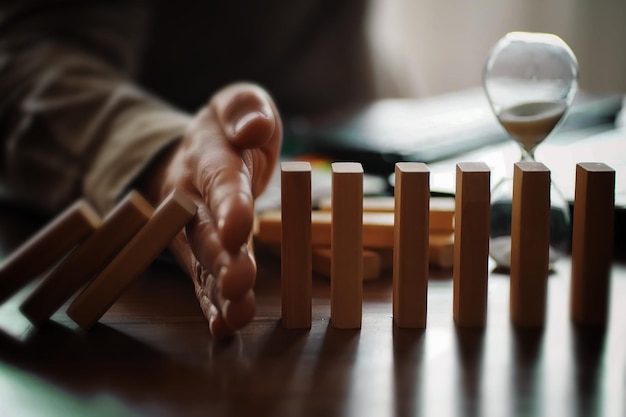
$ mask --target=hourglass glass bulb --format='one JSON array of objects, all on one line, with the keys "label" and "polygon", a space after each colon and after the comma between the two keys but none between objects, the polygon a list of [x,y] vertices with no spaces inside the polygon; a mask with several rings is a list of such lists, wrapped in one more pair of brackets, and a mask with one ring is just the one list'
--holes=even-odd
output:
[{"label": "hourglass glass bulb", "polygon": [[556,35],[544,33],[511,32],[498,41],[486,62],[483,74],[484,89],[494,113],[511,138],[518,142],[525,154],[532,156],[534,150],[556,127],[562,119],[572,102],[577,90],[578,66],[575,56],[567,44]]},{"label": "hourglass glass bulb", "polygon": [[[578,79],[578,66],[576,58],[567,44],[556,35],[544,33],[511,32],[497,42],[485,64],[483,75],[484,90],[495,115],[510,137],[518,143],[522,152],[522,159],[533,160],[535,148],[552,133],[563,119],[576,94]],[[490,254],[500,267],[508,268],[510,264],[512,190],[512,178],[502,178],[491,191],[490,248]],[[551,183],[550,194],[550,255],[552,261],[568,249],[570,231],[569,207],[555,186]]]}]

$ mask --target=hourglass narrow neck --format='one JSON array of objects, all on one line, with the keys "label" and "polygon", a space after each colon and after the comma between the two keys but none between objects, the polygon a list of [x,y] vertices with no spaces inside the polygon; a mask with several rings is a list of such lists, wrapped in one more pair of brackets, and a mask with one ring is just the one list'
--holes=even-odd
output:
[{"label": "hourglass narrow neck", "polygon": [[535,154],[535,148],[533,147],[532,149],[528,150],[523,147],[521,147],[521,161],[528,162],[533,162],[535,161],[535,157],[534,152]]}]

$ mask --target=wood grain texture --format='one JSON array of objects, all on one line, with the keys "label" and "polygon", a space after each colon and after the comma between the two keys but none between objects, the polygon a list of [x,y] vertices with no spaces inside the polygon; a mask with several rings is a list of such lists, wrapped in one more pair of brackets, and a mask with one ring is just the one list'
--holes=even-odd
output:
[{"label": "wood grain texture", "polygon": [[311,216],[312,207],[311,186],[311,165],[307,162],[282,162],[281,167],[281,287],[282,324],[287,328],[311,328],[312,303],[311,299],[312,271]]},{"label": "wood grain texture", "polygon": [[540,162],[519,162],[514,165],[511,228],[510,302],[510,313],[512,321],[517,325],[535,327],[544,325],[546,311],[547,283],[549,268],[550,210],[550,170]]},{"label": "wood grain texture", "polygon": [[[381,277],[382,269],[382,258],[380,254],[374,250],[365,249],[362,251],[363,273],[363,281],[368,281],[377,279]],[[331,273],[331,264],[332,252],[330,247],[314,247],[312,254],[312,263],[314,272],[330,279]]]},{"label": "wood grain texture", "polygon": [[588,325],[605,326],[608,319],[610,280],[610,275],[613,253],[613,244],[615,213],[615,170],[603,163],[579,163],[576,167],[576,179],[572,243],[572,277],[570,302],[571,318],[578,323]]},{"label": "wood grain texture", "polygon": [[4,262],[0,267],[0,303],[10,297],[16,292],[60,261],[63,256],[100,226],[101,219],[92,207],[84,200],[79,200],[66,209],[43,228],[14,251]]},{"label": "wood grain texture", "polygon": [[[454,228],[454,197],[450,197],[430,196],[429,231],[439,233],[452,232]],[[395,196],[365,196],[363,200],[364,222],[367,225],[367,213],[394,213],[395,209]],[[332,199],[328,197],[320,199],[317,206],[320,211],[331,211]]]},{"label": "wood grain texture", "polygon": [[427,315],[427,299],[429,252],[429,210],[430,190],[429,185],[430,173],[426,165],[422,163],[397,163],[395,167],[395,235],[393,273],[393,317],[397,326],[405,328],[425,328]]},{"label": "wood grain texture", "polygon": [[332,164],[332,196],[331,249],[332,253],[331,266],[331,301],[330,310],[332,327],[342,329],[353,329],[360,328],[362,320],[363,266],[362,260],[363,240],[363,214],[362,210],[363,194],[363,169],[359,163],[340,162]]},{"label": "wood grain texture", "polygon": [[[177,265],[158,261],[133,283],[89,332],[76,331],[76,325],[59,311],[47,325],[37,329],[18,312],[20,294],[0,307],[0,379],[3,385],[2,407],[9,415],[177,417],[205,416],[220,417],[268,415],[275,416],[417,416],[458,417],[540,415],[547,416],[623,416],[624,407],[624,383],[626,327],[620,317],[626,317],[626,266],[622,257],[615,260],[611,270],[610,315],[607,327],[571,326],[569,316],[570,256],[557,259],[549,280],[547,326],[543,329],[517,329],[509,319],[509,278],[497,273],[490,274],[487,329],[459,328],[451,317],[453,281],[434,274],[429,283],[428,326],[425,330],[396,328],[391,318],[392,282],[390,276],[364,284],[362,329],[353,331],[338,330],[329,325],[329,280],[313,279],[313,324],[308,331],[285,329],[280,323],[280,261],[263,246],[257,246],[258,277],[255,284],[257,311],[255,319],[232,339],[221,342],[212,339],[189,278]],[[0,205],[0,253],[10,253],[37,228],[36,218]]]},{"label": "wood grain texture", "polygon": [[481,162],[464,162],[457,164],[456,170],[455,235],[453,278],[454,285],[453,298],[453,316],[458,326],[481,327],[486,325],[489,232],[490,188],[490,170],[486,164]]},{"label": "wood grain texture", "polygon": [[67,315],[85,330],[90,329],[116,300],[133,280],[137,278],[166,247],[170,242],[194,216],[197,208],[193,202],[182,192],[174,189],[155,210],[151,218],[114,258],[74,300],[67,310]]},{"label": "wood grain texture", "polygon": [[123,247],[145,224],[153,213],[153,209],[145,199],[135,191],[131,191],[105,218],[97,230],[81,243],[58,265],[43,278],[35,289],[23,303],[20,308],[23,314],[33,323],[37,325],[42,324],[68,300],[120,251]]}]

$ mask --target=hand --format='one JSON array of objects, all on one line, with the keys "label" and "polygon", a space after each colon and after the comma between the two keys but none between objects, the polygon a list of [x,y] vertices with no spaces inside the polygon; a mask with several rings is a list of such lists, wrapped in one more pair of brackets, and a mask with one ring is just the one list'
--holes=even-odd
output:
[{"label": "hand", "polygon": [[256,273],[254,255],[249,245],[254,215],[254,199],[263,191],[270,179],[279,154],[282,138],[282,128],[278,112],[270,96],[259,87],[251,84],[241,83],[228,86],[215,94],[207,105],[197,113],[184,137],[158,161],[146,177],[144,185],[148,197],[159,202],[175,187],[187,193],[198,206],[197,214],[190,224],[173,241],[170,248],[180,264],[193,279],[196,294],[213,335],[217,338],[227,337],[250,322],[256,313],[253,289]]}]

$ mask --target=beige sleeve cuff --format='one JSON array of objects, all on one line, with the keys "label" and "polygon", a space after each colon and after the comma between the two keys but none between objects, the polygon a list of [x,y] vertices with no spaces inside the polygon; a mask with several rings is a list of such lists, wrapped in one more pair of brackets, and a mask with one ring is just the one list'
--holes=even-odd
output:
[{"label": "beige sleeve cuff", "polygon": [[192,117],[169,108],[160,106],[155,107],[153,103],[142,105],[129,109],[111,126],[111,133],[88,169],[83,184],[83,195],[102,213],[108,212],[158,152],[179,138],[185,131]]}]

